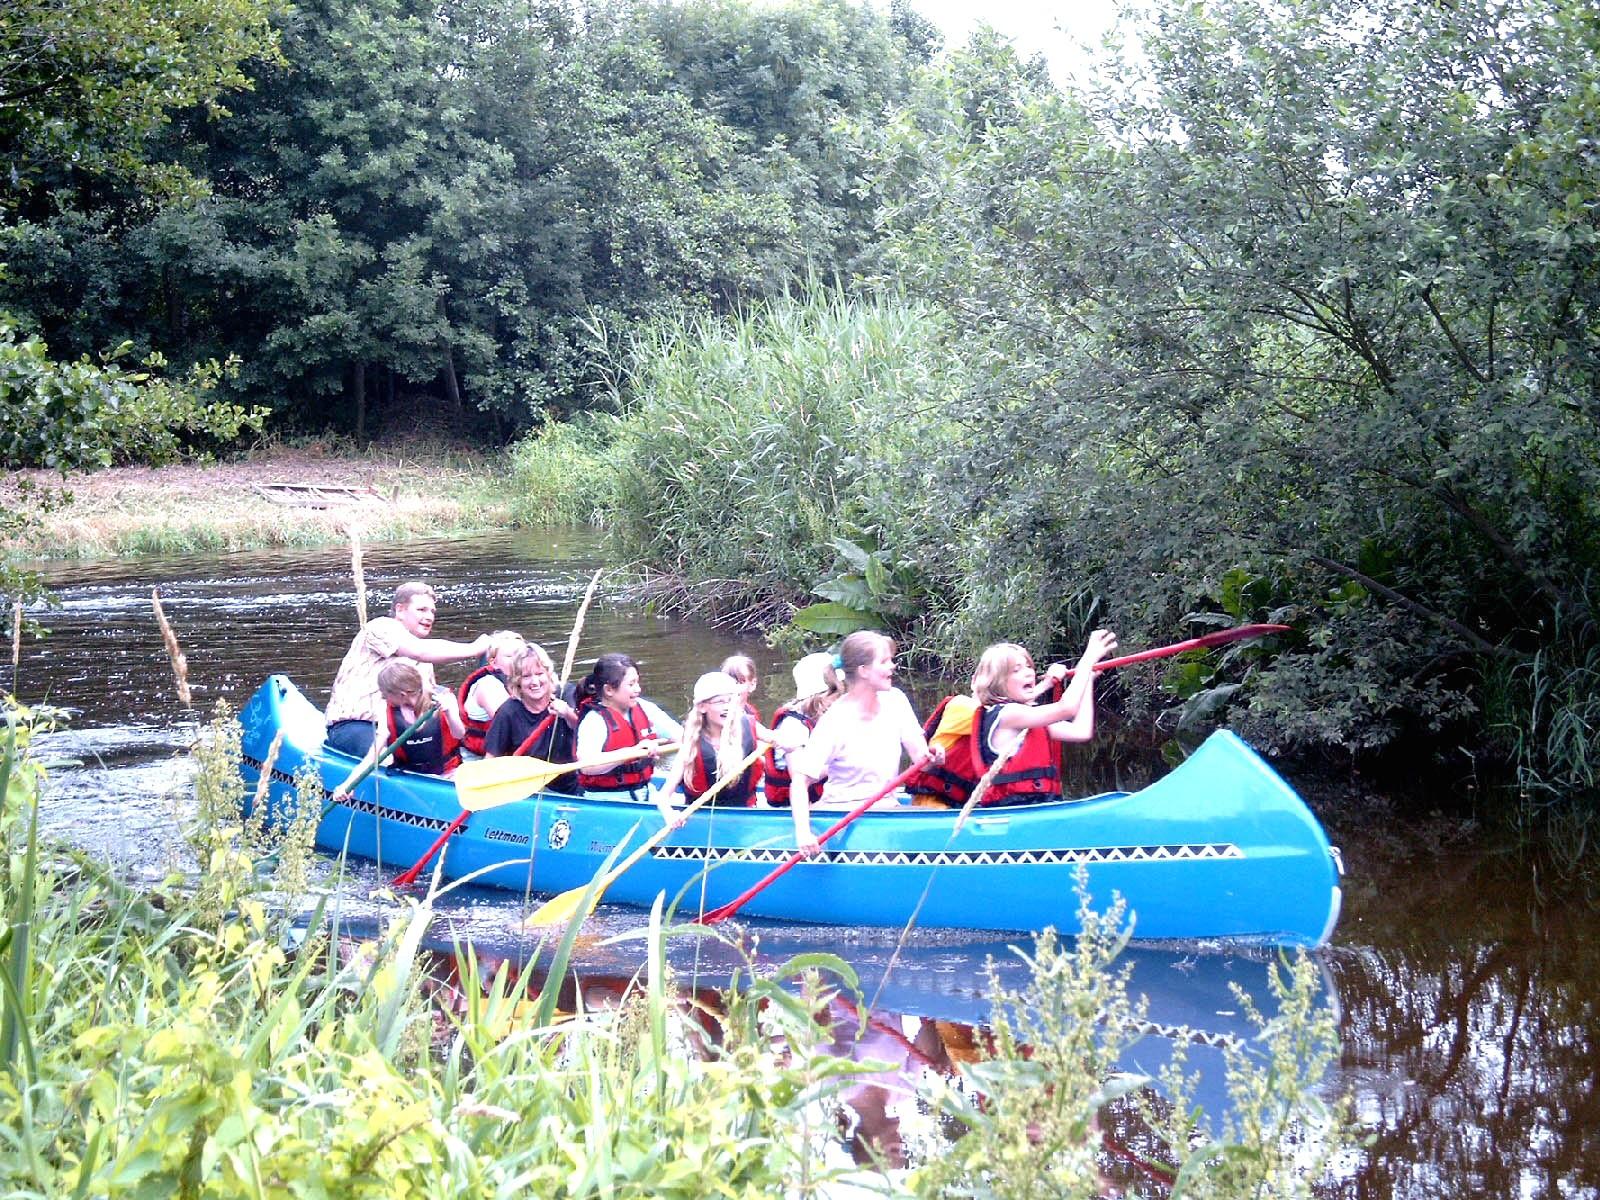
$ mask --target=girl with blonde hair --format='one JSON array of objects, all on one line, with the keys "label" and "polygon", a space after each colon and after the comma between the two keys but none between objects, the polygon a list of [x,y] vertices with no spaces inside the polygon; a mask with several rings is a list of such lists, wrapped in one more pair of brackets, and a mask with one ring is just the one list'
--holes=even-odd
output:
[{"label": "girl with blonde hair", "polygon": [[750,716],[741,703],[739,684],[722,670],[703,674],[694,685],[692,706],[683,723],[682,746],[654,798],[667,825],[681,828],[683,817],[672,805],[681,782],[684,800],[692,803],[722,779],[732,779],[711,802],[718,805],[751,806],[756,802],[756,788],[761,779],[762,767],[760,760],[741,768],[760,743],[783,744],[787,750],[799,745],[789,733],[778,734]]},{"label": "girl with blonde hair", "polygon": [[975,775],[968,787],[1003,758],[980,802],[986,805],[1028,803],[1060,798],[1059,754],[1056,743],[1091,741],[1094,731],[1094,667],[1116,649],[1117,639],[1108,629],[1093,631],[1060,701],[1036,705],[1033,699],[1061,666],[1053,666],[1042,682],[1026,649],[1013,643],[998,643],[985,649],[973,674],[971,694],[978,707],[971,736],[976,749],[970,768]]},{"label": "girl with blonde hair", "polygon": [[457,691],[457,698],[466,731],[462,746],[463,758],[480,758],[484,756],[485,738],[495,715],[509,697],[508,685],[514,661],[528,644],[521,635],[509,630],[491,632],[483,664],[469,673]]},{"label": "girl with blonde hair", "polygon": [[[575,736],[578,715],[574,707],[555,694],[556,670],[548,653],[536,643],[528,643],[512,661],[508,683],[510,698],[497,712],[484,741],[488,758],[524,753],[554,763],[574,762]],[[580,791],[576,777],[569,773],[552,782],[547,789],[574,795]]]}]

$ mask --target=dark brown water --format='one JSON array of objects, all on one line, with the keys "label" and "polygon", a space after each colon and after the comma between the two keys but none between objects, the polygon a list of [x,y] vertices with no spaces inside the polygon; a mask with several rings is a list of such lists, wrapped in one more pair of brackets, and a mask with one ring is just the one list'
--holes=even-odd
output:
[{"label": "dark brown water", "polygon": [[[1345,829],[1347,910],[1324,964],[1340,1013],[1345,1055],[1336,1087],[1350,1092],[1376,1140],[1319,1194],[1353,1197],[1600,1197],[1600,917],[1586,904],[1541,894],[1522,860],[1458,844],[1446,854],[1385,821],[1382,830]],[[177,829],[190,801],[184,750],[218,698],[239,706],[269,672],[284,672],[321,700],[356,624],[348,550],[332,549],[175,557],[89,564],[40,564],[61,606],[29,613],[52,630],[46,641],[25,643],[15,688],[23,699],[71,709],[70,727],[40,740],[54,766],[46,815],[49,826],[137,875],[156,877],[182,865]],[[566,531],[365,548],[370,612],[380,613],[395,582],[421,576],[440,589],[438,635],[468,639],[484,630],[509,627],[543,643],[559,663],[599,547],[590,533]],[[752,654],[764,674],[759,704],[769,710],[786,697],[787,663],[752,639],[614,603],[603,588],[583,628],[576,672],[605,650],[623,650],[641,662],[646,694],[672,712],[684,709],[692,679],[736,650]],[[962,937],[920,937],[914,951],[897,960],[879,1004],[912,1036],[919,1020],[983,1020],[982,958],[1006,948]],[[1181,987],[1185,978],[1208,980],[1198,990],[1252,977],[1258,965],[1213,950],[1198,955],[1149,953],[1137,964],[1156,1002],[1222,1013],[1227,1000]],[[517,954],[522,898],[466,892],[452,896],[440,921],[440,937],[469,938],[491,952]],[[856,964],[873,990],[883,981],[893,944],[845,931],[780,926],[766,933],[771,946],[835,951]],[[638,926],[638,913],[606,908],[583,954],[596,977],[625,974],[627,949],[604,940]],[[197,712],[180,707],[149,599],[156,584],[189,658]],[[379,872],[354,863],[332,886],[332,902],[357,922],[382,915]],[[688,945],[679,968],[718,967]]]}]

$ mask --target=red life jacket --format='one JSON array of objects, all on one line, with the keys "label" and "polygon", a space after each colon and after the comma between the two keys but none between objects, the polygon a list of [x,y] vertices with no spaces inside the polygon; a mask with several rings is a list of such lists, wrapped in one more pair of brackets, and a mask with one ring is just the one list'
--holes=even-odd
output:
[{"label": "red life jacket", "polygon": [[[976,713],[972,722],[972,733],[947,747],[943,764],[930,764],[918,769],[904,785],[909,795],[929,795],[952,807],[961,807],[970,796],[984,768],[979,756],[975,736],[982,721]],[[924,736],[931,741],[943,717],[946,707],[956,697],[944,697],[923,724]]]},{"label": "red life jacket", "polygon": [[[718,778],[717,748],[703,732],[684,772],[683,787],[686,798],[691,801],[696,800],[707,791]],[[754,805],[756,784],[760,773],[760,762],[747,769],[713,798],[712,804],[748,807]],[[746,758],[754,751],[756,741],[753,721],[747,719],[742,722],[740,757]]]},{"label": "red life jacket", "polygon": [[[981,806],[1035,802],[1060,798],[1061,790],[1058,748],[1045,725],[1025,730],[1022,744],[996,774],[980,802]],[[981,719],[974,721],[974,737],[985,771],[995,761],[996,755],[989,747],[988,735],[1003,705],[997,704],[983,708]]]},{"label": "red life jacket", "polygon": [[467,751],[482,757],[485,751],[485,737],[492,721],[493,716],[480,720],[468,714],[468,696],[474,686],[485,677],[493,676],[504,685],[507,681],[503,673],[488,666],[482,666],[471,672],[459,687],[457,696],[460,712],[465,729],[461,744]]},{"label": "red life jacket", "polygon": [[[997,755],[989,748],[988,735],[1004,703],[983,707],[974,717],[970,734],[947,748],[943,765],[920,768],[905,785],[911,795],[930,795],[953,808],[963,806]],[[1058,798],[1060,794],[1059,753],[1045,726],[1025,731],[1023,743],[991,781],[980,803],[980,807]],[[951,696],[942,701],[924,724],[925,737],[932,738]]]},{"label": "red life jacket", "polygon": [[[440,713],[436,711],[394,752],[393,762],[406,770],[442,776],[460,765],[459,741]],[[398,705],[386,704],[388,732],[387,744],[392,744],[410,723],[403,719]]]},{"label": "red life jacket", "polygon": [[[786,807],[790,805],[792,775],[788,765],[787,753],[781,766],[777,757],[780,752],[776,746],[771,746],[763,758],[764,778],[764,790],[768,804],[777,807]],[[786,716],[792,716],[801,721],[809,731],[815,728],[816,720],[807,716],[802,710],[779,707],[774,713],[772,727],[775,731]],[[808,790],[808,797],[811,804],[817,804],[822,794],[824,780],[811,781]]]},{"label": "red life jacket", "polygon": [[[598,711],[605,723],[607,732],[602,751],[609,752],[626,749],[654,738],[655,734],[642,704],[635,704],[625,715],[597,701],[584,706],[580,722],[591,711]],[[594,774],[579,772],[579,782],[587,790],[603,791],[630,790],[645,786],[653,775],[653,763],[647,755],[638,759],[618,764]]]}]

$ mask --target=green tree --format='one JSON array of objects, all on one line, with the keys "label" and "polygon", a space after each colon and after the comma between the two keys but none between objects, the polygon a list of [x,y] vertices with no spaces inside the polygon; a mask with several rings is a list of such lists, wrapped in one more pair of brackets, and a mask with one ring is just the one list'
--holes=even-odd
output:
[{"label": "green tree", "polygon": [[881,16],[848,5],[790,6],[775,16],[739,5],[674,6],[620,1],[579,10],[560,0],[508,7],[480,0],[425,4],[410,0],[314,0],[279,20],[283,60],[261,62],[227,118],[194,108],[168,130],[154,151],[210,184],[209,195],[152,208],[136,192],[102,193],[37,213],[13,230],[10,257],[19,267],[9,301],[55,344],[79,353],[124,340],[186,362],[235,351],[245,361],[233,394],[268,398],[286,419],[319,427],[332,423],[359,430],[420,393],[440,420],[459,430],[475,407],[514,427],[591,404],[597,368],[591,330],[628,325],[680,307],[698,311],[775,293],[810,261],[837,270],[870,237],[871,207],[857,192],[859,151],[835,128],[843,118],[883,113],[903,89],[903,59]]},{"label": "green tree", "polygon": [[219,111],[222,94],[248,85],[240,64],[249,58],[273,52],[270,0],[9,0],[0,23],[0,136],[14,201],[42,182],[59,177],[61,170],[134,172],[155,184],[176,185],[183,177],[159,171],[145,155],[145,141],[163,125],[174,110],[202,104]]},{"label": "green tree", "polygon": [[[921,98],[889,150],[911,185],[896,202],[897,269],[959,316],[964,349],[986,372],[976,405],[985,422],[951,457],[949,478],[974,520],[965,628],[1007,624],[1043,638],[1076,615],[1087,587],[1127,634],[1161,635],[1196,610],[1223,620],[1270,612],[1296,624],[1299,641],[1238,693],[1233,719],[1269,744],[1373,749],[1417,737],[1468,738],[1474,753],[1511,754],[1558,787],[1593,787],[1595,759],[1583,737],[1559,739],[1594,716],[1593,689],[1575,686],[1597,657],[1590,579],[1600,560],[1595,508],[1600,381],[1595,196],[1600,194],[1600,29],[1587,5],[1557,0],[1427,9],[1390,1],[1300,0],[1269,7],[1221,0],[1170,7],[1146,26],[1142,53],[1102,63],[1096,90],[1067,98],[1036,87],[1004,56],[961,55]],[[1058,600],[1032,621],[1005,598],[1045,594]]]}]

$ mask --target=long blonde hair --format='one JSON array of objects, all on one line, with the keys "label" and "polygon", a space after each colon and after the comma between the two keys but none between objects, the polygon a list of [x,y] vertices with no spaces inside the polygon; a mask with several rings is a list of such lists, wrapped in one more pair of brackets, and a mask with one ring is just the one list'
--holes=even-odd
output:
[{"label": "long blonde hair", "polygon": [[1011,702],[1011,698],[1005,691],[1004,682],[1019,665],[1033,665],[1032,655],[1023,647],[1014,643],[997,643],[986,648],[979,660],[971,680],[971,693],[974,700],[982,706]]},{"label": "long blonde hair", "polygon": [[735,694],[724,697],[716,697],[692,705],[682,723],[681,747],[679,754],[686,772],[689,764],[698,753],[705,720],[701,705],[715,703],[725,698],[729,704],[729,712],[721,730],[715,749],[717,761],[717,780],[728,778],[745,757],[742,735],[747,715]]}]

